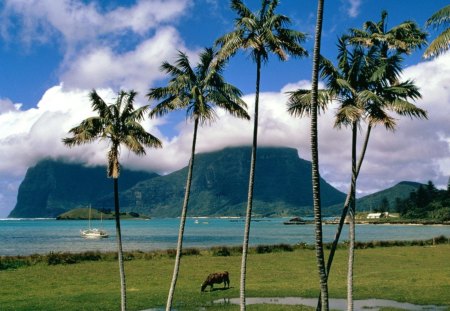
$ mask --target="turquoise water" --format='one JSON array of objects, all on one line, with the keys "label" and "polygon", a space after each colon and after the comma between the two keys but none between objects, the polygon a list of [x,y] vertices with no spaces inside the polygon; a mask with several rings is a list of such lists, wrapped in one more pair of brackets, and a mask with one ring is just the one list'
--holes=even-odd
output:
[{"label": "turquoise water", "polygon": [[[100,227],[107,230],[110,235],[109,239],[95,240],[85,240],[80,237],[80,230],[88,226],[87,221],[59,221],[53,219],[37,220],[0,220],[0,255],[24,255],[37,253],[42,254],[67,251],[76,252],[92,250],[109,251],[115,251],[115,221],[92,221],[93,227]],[[126,220],[121,222],[122,227],[123,245],[125,250],[150,250],[175,248],[178,234],[179,219],[153,219],[149,220]],[[206,247],[224,245],[241,245],[244,228],[244,219],[232,219],[204,218],[197,219],[189,218],[186,223],[184,243],[184,247]],[[291,244],[302,243],[314,243],[314,225],[283,225],[284,218],[269,219],[265,218],[253,220],[250,235],[250,245],[284,243]],[[441,235],[450,236],[450,226],[379,225],[357,225],[356,232],[358,241],[383,240],[403,240],[428,239]],[[331,242],[335,234],[336,225],[324,225],[324,242]],[[341,241],[347,239],[346,227],[341,237]]]}]

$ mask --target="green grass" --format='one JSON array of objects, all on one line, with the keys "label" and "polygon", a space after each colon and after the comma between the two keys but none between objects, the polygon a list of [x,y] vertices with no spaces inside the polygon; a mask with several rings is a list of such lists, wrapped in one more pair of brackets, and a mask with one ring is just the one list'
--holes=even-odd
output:
[{"label": "green grass", "polygon": [[[65,310],[118,310],[120,305],[120,293],[117,261],[111,260],[85,261],[74,264],[49,265],[44,261],[28,266],[0,271],[0,307],[1,311],[18,310]],[[450,244],[433,246],[378,247],[356,250],[354,288],[354,299],[380,298],[422,304],[450,305],[450,264],[449,260]],[[214,256],[214,251],[208,250],[196,255],[183,256],[174,302],[174,307],[179,310],[197,310],[203,305],[208,310],[239,310],[237,305],[212,305],[212,301],[239,297],[239,273],[241,257],[237,252],[230,252],[230,256]],[[259,254],[254,250],[248,257],[247,297],[316,297],[318,293],[318,274],[315,267],[315,251],[308,249],[297,249],[282,252],[276,248],[274,252]],[[162,307],[165,303],[172,273],[174,259],[162,251],[159,255],[145,256],[125,262],[128,306],[128,310],[141,310],[152,307]],[[329,282],[331,298],[346,298],[346,248],[337,250],[335,261]],[[200,293],[200,284],[209,272],[229,270],[231,278],[231,289]],[[300,308],[296,306],[262,305],[251,305],[248,310],[313,310],[313,308]]]}]

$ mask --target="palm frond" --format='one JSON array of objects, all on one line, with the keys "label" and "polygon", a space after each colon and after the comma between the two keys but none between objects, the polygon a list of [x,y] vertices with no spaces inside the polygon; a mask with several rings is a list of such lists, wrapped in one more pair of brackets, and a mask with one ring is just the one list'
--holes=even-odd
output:
[{"label": "palm frond", "polygon": [[412,103],[405,100],[402,100],[398,99],[388,104],[387,108],[395,112],[400,115],[404,116],[408,116],[411,118],[428,119],[426,111],[418,107]]},{"label": "palm frond", "polygon": [[98,94],[96,90],[92,90],[89,94],[90,102],[91,100],[91,105],[94,111],[97,111],[100,117],[107,118],[109,113],[109,111],[108,106]]},{"label": "palm frond", "polygon": [[432,15],[426,22],[426,26],[432,26],[437,28],[442,25],[445,25],[450,23],[450,5],[447,5]]},{"label": "palm frond", "polygon": [[[90,94],[93,109],[98,112],[99,116],[90,117],[84,120],[77,126],[68,131],[72,136],[63,139],[63,143],[70,147],[92,142],[97,139],[108,140],[111,147],[108,153],[108,162],[107,169],[109,177],[117,178],[120,173],[119,157],[121,143],[137,154],[141,155],[145,153],[142,144],[154,147],[160,147],[161,143],[154,137],[145,131],[139,123],[143,118],[149,106],[145,106],[135,109],[133,103],[137,93],[132,90],[128,92],[123,91],[119,91],[116,99],[113,104],[107,105],[99,95],[93,90]],[[144,138],[150,136],[157,140],[152,144],[148,145]]]},{"label": "palm frond", "polygon": [[337,128],[341,128],[343,126],[347,126],[351,125],[355,122],[357,122],[358,123],[361,119],[363,115],[363,109],[360,108],[353,104],[348,104],[346,105],[341,105],[338,110],[336,114],[335,124],[333,125]]},{"label": "palm frond", "polygon": [[[300,89],[295,91],[286,93],[289,95],[287,104],[288,108],[288,113],[295,117],[310,116],[311,112],[311,103],[312,99],[311,90]],[[331,92],[327,90],[318,90],[317,99],[318,108],[318,112],[325,111],[332,100],[333,96]]]},{"label": "palm frond", "polygon": [[[183,60],[178,62],[175,67],[179,67],[183,62],[184,69],[172,77],[167,86],[158,88],[151,89],[147,95],[149,99],[153,99],[162,100],[150,111],[150,117],[162,116],[174,110],[185,109],[187,118],[199,121],[201,125],[215,121],[218,118],[213,106],[223,108],[232,115],[245,118],[248,118],[245,104],[240,97],[242,96],[241,91],[232,85],[226,83],[221,73],[224,65],[224,61],[219,59],[218,53],[215,52],[213,48],[205,48],[200,55],[200,62],[195,68],[191,68],[187,56],[183,55]],[[237,5],[239,1],[234,2]]]},{"label": "palm frond", "polygon": [[367,122],[373,127],[374,127],[379,124],[384,125],[387,130],[394,131],[396,126],[396,122],[395,119],[388,115],[384,110],[379,107],[373,105],[371,110],[369,114],[368,112],[367,118]]},{"label": "palm frond", "polygon": [[235,11],[240,17],[246,17],[250,18],[255,19],[255,17],[253,13],[245,6],[241,0],[232,0],[231,3],[231,9]]},{"label": "palm frond", "polygon": [[243,39],[244,35],[244,31],[240,29],[235,30],[235,31],[228,33],[216,40],[215,45],[221,47],[217,54],[217,60],[221,61],[222,60],[226,60],[233,56],[244,44],[244,40]]},{"label": "palm frond", "polygon": [[425,51],[423,57],[426,58],[438,57],[439,56],[450,49],[450,28],[447,28],[436,38],[431,43]]}]

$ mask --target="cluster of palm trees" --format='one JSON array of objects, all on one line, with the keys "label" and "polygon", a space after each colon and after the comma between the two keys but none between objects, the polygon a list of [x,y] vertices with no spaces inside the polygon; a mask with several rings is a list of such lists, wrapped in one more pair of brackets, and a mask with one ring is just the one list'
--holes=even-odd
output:
[{"label": "cluster of palm trees", "polygon": [[[386,24],[387,11],[382,13],[380,22],[366,22],[362,30],[352,29],[339,39],[337,65],[320,56],[320,46],[324,0],[319,0],[313,56],[312,90],[298,90],[289,94],[288,111],[294,116],[311,116],[312,178],[317,260],[321,297],[317,309],[328,310],[328,279],[334,254],[345,219],[350,214],[350,237],[348,279],[348,310],[354,309],[352,301],[356,182],[364,157],[372,128],[381,123],[389,130],[395,129],[395,119],[387,113],[391,112],[412,117],[426,118],[426,112],[414,105],[413,100],[420,98],[419,91],[412,81],[400,81],[402,56],[426,44],[426,34],[413,22],[405,22],[389,30]],[[121,240],[118,183],[120,168],[119,158],[122,145],[138,155],[145,155],[145,148],[161,148],[162,142],[139,125],[147,113],[150,118],[162,116],[179,109],[186,110],[186,115],[194,124],[191,154],[181,215],[174,269],[165,310],[171,310],[180,265],[184,231],[193,171],[198,127],[216,121],[215,107],[222,108],[235,117],[250,119],[245,102],[241,99],[242,93],[238,88],[226,82],[222,74],[226,64],[240,49],[248,51],[256,65],[256,80],[253,137],[240,281],[240,310],[246,310],[245,288],[247,257],[252,208],[258,132],[258,116],[261,68],[272,53],[284,62],[289,57],[307,57],[307,52],[301,45],[307,37],[304,33],[287,28],[291,22],[287,16],[275,13],[279,0],[263,0],[260,10],[254,14],[241,0],[231,0],[231,8],[237,14],[234,30],[216,40],[214,48],[206,48],[201,52],[198,66],[192,67],[186,54],[180,51],[174,65],[164,61],[160,68],[169,76],[167,86],[149,89],[147,99],[159,101],[152,109],[147,105],[136,109],[133,104],[137,93],[133,91],[118,93],[115,103],[107,105],[94,89],[90,94],[91,107],[98,115],[86,119],[68,132],[73,136],[63,139],[64,144],[70,147],[92,142],[98,139],[108,141],[108,176],[114,179],[114,198],[116,221],[116,235],[121,287],[121,311],[126,310],[126,287]],[[327,262],[324,255],[322,239],[322,223],[320,199],[317,120],[320,110],[325,110],[332,101],[338,102],[340,106],[336,115],[336,127],[350,126],[352,134],[352,176],[350,189],[346,199],[336,237]],[[448,48],[449,32],[448,27],[429,47],[425,53],[426,57],[438,55]],[[430,17],[429,25],[448,25],[450,5]],[[356,150],[358,131],[363,122],[367,124],[366,135],[358,162]],[[326,89],[318,90],[319,74],[326,82]]]}]

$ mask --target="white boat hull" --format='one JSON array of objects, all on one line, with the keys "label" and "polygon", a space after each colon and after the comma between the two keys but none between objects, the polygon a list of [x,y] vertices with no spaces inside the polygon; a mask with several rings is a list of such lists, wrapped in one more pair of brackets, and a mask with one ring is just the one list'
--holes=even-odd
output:
[{"label": "white boat hull", "polygon": [[80,233],[81,237],[88,239],[95,239],[108,238],[109,236],[106,231],[100,229],[94,228],[92,229],[80,230]]}]

